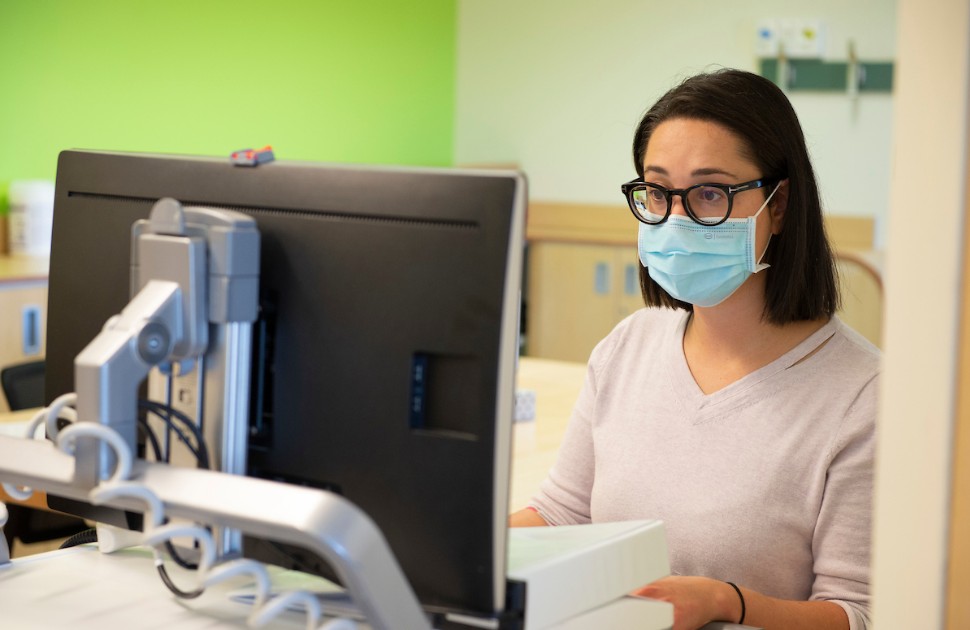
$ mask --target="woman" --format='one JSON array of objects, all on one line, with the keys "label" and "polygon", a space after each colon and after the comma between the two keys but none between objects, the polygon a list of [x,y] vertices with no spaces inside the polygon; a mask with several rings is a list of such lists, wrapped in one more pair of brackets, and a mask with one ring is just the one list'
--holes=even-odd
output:
[{"label": "woman", "polygon": [[673,575],[643,587],[637,594],[674,603],[675,630],[692,630],[712,621],[740,622],[769,629],[861,629],[869,627],[869,544],[878,350],[832,315],[839,304],[833,257],[824,233],[819,194],[801,129],[787,97],[770,81],[746,72],[726,70],[690,78],[661,98],[640,121],[633,144],[637,179],[622,186],[638,223],[642,292],[647,306],[619,324],[591,355],[587,377],[555,465],[528,508],[512,515],[513,526],[550,525],[653,518],[665,521]]}]

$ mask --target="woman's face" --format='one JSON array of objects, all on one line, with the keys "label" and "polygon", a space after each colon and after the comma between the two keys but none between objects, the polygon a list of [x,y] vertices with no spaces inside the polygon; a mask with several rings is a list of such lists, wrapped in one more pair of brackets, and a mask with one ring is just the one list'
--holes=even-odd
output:
[{"label": "woman's face", "polygon": [[[685,118],[675,118],[664,121],[656,127],[646,148],[643,161],[643,177],[645,181],[673,189],[685,189],[696,184],[711,183],[733,185],[761,178],[765,175],[743,152],[743,143],[735,134],[722,126],[708,121]],[[769,233],[779,234],[785,195],[776,194],[769,205],[757,218],[756,251],[763,252],[767,245]],[[763,204],[771,189],[761,188],[738,193],[734,196],[730,219],[744,218],[754,215]],[[671,214],[687,215],[680,196],[674,196]]]}]

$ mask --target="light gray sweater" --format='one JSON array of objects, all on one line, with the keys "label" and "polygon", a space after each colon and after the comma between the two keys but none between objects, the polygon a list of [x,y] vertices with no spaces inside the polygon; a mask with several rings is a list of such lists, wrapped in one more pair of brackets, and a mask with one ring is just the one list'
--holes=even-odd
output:
[{"label": "light gray sweater", "polygon": [[796,600],[830,600],[842,606],[849,617],[851,630],[864,630],[869,626],[869,563],[872,487],[879,350],[835,318],[785,355],[711,395],[702,394],[691,374],[681,349],[688,313],[666,309],[642,309],[619,324],[592,352],[585,383],[564,438],[557,461],[532,504],[551,525],[638,519],[660,519],[666,524],[672,573],[728,580],[773,597]]}]

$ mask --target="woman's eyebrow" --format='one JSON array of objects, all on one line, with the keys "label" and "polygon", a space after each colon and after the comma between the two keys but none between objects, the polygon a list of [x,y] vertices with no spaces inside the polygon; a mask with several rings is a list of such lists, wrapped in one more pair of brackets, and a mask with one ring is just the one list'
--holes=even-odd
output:
[{"label": "woman's eyebrow", "polygon": [[[737,178],[735,174],[719,168],[712,167],[708,168],[702,168],[692,171],[691,175],[695,177],[699,176],[716,175],[725,175],[730,177]],[[650,172],[662,175],[669,176],[669,172],[663,167],[655,165],[647,165],[644,169],[644,173]]]},{"label": "woman's eyebrow", "polygon": [[725,170],[717,168],[700,168],[702,169],[697,169],[692,172],[692,176],[701,176],[718,174],[722,175],[726,175],[732,177],[737,177],[735,174]]}]

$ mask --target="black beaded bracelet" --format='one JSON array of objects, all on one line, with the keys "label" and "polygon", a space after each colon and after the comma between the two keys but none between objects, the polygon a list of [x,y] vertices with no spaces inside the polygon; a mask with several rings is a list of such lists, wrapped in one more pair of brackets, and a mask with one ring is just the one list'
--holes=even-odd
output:
[{"label": "black beaded bracelet", "polygon": [[744,598],[738,586],[732,582],[725,582],[729,585],[734,589],[738,596],[740,600],[741,608],[741,613],[739,621],[736,623],[743,624],[745,618],[746,612],[746,607]]}]

